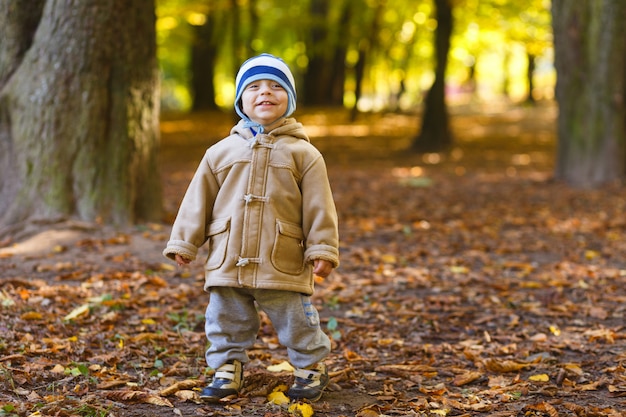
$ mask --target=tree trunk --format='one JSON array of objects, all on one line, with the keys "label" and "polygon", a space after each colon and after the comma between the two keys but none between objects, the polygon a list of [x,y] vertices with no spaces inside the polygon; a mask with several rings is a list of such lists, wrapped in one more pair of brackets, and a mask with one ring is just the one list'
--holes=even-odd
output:
[{"label": "tree trunk", "polygon": [[437,152],[447,150],[452,145],[452,137],[449,127],[449,120],[445,97],[445,75],[453,23],[452,16],[452,6],[449,0],[435,0],[436,7],[437,27],[435,34],[436,62],[435,71],[435,79],[425,99],[421,130],[412,145],[413,150],[420,152]]},{"label": "tree trunk", "polygon": [[[28,18],[13,21],[8,25],[0,25],[0,56],[6,58],[8,45],[22,45],[20,53],[10,53],[12,61],[2,67],[15,69],[8,78],[4,73],[0,87],[0,219],[0,235],[15,229],[29,221],[74,218],[88,221],[99,220],[109,224],[126,225],[137,220],[158,220],[161,212],[160,180],[157,168],[158,133],[158,70],[156,57],[154,0],[120,0],[44,1],[42,9],[30,7],[38,3],[19,0],[3,0],[1,8]],[[32,20],[40,15],[36,25]]]},{"label": "tree trunk", "polygon": [[616,180],[624,179],[625,174],[625,142],[626,138],[624,94],[625,90],[626,32],[626,3],[622,0],[553,0],[552,7],[555,49],[555,65],[557,72],[556,98],[559,106],[558,133],[558,152],[555,177],[575,187],[593,188]]},{"label": "tree trunk", "polygon": [[215,12],[211,11],[207,16],[207,21],[202,25],[192,27],[194,38],[191,49],[191,87],[193,100],[192,105],[192,111],[213,110],[218,109],[215,99],[215,89],[214,82],[216,57],[218,52],[217,47],[218,43],[214,37],[216,20]]},{"label": "tree trunk", "polygon": [[328,51],[329,38],[328,33],[329,28],[326,22],[328,18],[328,11],[329,5],[328,0],[319,0],[311,2],[310,8],[311,20],[310,36],[307,42],[307,53],[309,60],[306,72],[304,75],[302,101],[305,106],[320,106],[327,105],[329,101],[327,93],[331,80],[329,68],[330,63]]},{"label": "tree trunk", "polygon": [[346,55],[347,55],[351,24],[350,23],[351,11],[349,2],[345,2],[342,6],[341,16],[339,21],[337,37],[337,43],[333,53],[331,75],[331,82],[329,86],[328,96],[331,104],[342,107],[345,89],[346,71]]},{"label": "tree trunk", "polygon": [[536,64],[536,56],[530,53],[527,53],[528,64],[526,73],[528,88],[526,100],[525,99],[526,103],[533,105],[535,104],[535,99],[533,95],[534,85],[534,75]]},{"label": "tree trunk", "polygon": [[380,28],[380,21],[384,13],[386,2],[386,0],[380,0],[376,6],[372,19],[371,25],[367,31],[367,35],[362,38],[358,44],[358,59],[355,66],[355,101],[350,114],[350,120],[355,122],[358,112],[358,103],[362,95],[362,86],[368,57],[373,49],[376,47],[378,33]]}]

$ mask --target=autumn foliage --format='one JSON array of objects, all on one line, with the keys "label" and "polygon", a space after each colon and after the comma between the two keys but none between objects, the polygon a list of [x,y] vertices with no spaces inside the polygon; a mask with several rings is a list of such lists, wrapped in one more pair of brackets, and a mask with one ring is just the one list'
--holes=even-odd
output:
[{"label": "autumn foliage", "polygon": [[[342,266],[327,279],[318,279],[315,300],[334,348],[328,362],[332,383],[320,403],[291,405],[280,396],[291,381],[287,357],[266,317],[245,370],[245,392],[218,405],[201,404],[197,393],[213,372],[204,363],[203,315],[208,296],[202,291],[202,267],[177,268],[160,255],[169,231],[169,222],[141,225],[125,231],[74,222],[40,225],[41,233],[27,238],[5,238],[0,255],[0,416],[139,416],[162,415],[209,416],[436,416],[621,416],[626,406],[626,334],[624,327],[626,296],[625,189],[618,184],[594,191],[572,190],[552,180],[555,109],[548,107],[476,114],[452,114],[456,146],[448,155],[406,153],[415,125],[414,116],[374,115],[348,125],[343,114],[309,113],[300,117],[326,157],[340,215]],[[172,217],[205,146],[226,131],[227,117],[222,116],[223,131],[215,131],[216,122],[199,119],[174,118],[163,122],[162,168],[168,214]]]}]

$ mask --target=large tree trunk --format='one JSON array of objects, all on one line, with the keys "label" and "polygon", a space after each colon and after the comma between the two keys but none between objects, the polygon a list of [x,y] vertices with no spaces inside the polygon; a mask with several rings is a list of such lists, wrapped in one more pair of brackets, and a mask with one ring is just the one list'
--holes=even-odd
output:
[{"label": "large tree trunk", "polygon": [[447,150],[452,145],[452,136],[449,126],[449,120],[447,107],[445,99],[445,75],[453,23],[452,16],[452,6],[449,0],[435,0],[436,7],[437,27],[435,35],[435,48],[436,56],[435,79],[425,98],[424,109],[420,132],[415,139],[412,145],[413,149],[419,152],[437,152]]},{"label": "large tree trunk", "polygon": [[553,0],[552,8],[555,49],[555,64],[558,76],[556,88],[556,97],[559,107],[558,132],[558,155],[555,174],[557,179],[562,180],[573,186],[590,188],[625,178],[625,149],[626,131],[624,121],[626,117],[624,98],[625,87],[626,35],[626,3],[622,0]]},{"label": "large tree trunk", "polygon": [[[118,0],[44,1],[2,0],[0,8],[0,56],[11,61],[2,64],[0,78],[0,234],[34,219],[43,220],[73,218],[90,221],[97,219],[110,224],[125,225],[137,220],[157,220],[161,212],[160,180],[157,168],[158,134],[158,73],[155,38],[155,17],[153,0]],[[12,14],[24,17],[13,19]]]}]

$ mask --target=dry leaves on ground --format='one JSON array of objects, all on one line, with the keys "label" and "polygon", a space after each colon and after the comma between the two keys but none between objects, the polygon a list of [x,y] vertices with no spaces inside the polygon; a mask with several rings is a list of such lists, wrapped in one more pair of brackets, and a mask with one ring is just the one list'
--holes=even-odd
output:
[{"label": "dry leaves on ground", "polygon": [[[553,135],[537,111],[517,110],[498,116],[472,115],[455,118],[459,146],[448,155],[401,155],[406,136],[379,137],[376,130],[364,138],[313,139],[326,156],[341,221],[342,267],[317,284],[315,299],[326,330],[333,340],[333,352],[328,361],[332,383],[322,400],[310,407],[316,416],[350,416],[620,416],[626,407],[625,333],[626,285],[625,195],[622,185],[593,191],[572,190],[550,180]],[[246,369],[246,387],[240,396],[216,405],[201,404],[196,393],[213,373],[204,363],[203,313],[208,298],[202,291],[202,266],[177,269],[159,255],[169,232],[168,224],[152,224],[121,231],[92,225],[69,223],[45,227],[36,250],[28,250],[29,241],[1,249],[0,302],[0,416],[143,416],[164,414],[211,416],[275,416],[304,415],[308,408],[269,401],[290,383],[291,374],[280,366],[287,359],[266,316]],[[165,186],[170,210],[175,207],[198,160],[188,155],[166,168]],[[513,140],[502,133],[510,123],[525,125]]]}]

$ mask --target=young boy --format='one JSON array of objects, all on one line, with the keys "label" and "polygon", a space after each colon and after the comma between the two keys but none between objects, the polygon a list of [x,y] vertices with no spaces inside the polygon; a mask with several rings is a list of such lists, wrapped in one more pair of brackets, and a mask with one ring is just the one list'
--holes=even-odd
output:
[{"label": "young boy", "polygon": [[324,359],[330,352],[330,340],[320,328],[318,312],[309,300],[314,288],[314,274],[326,278],[339,263],[337,215],[323,157],[310,142],[301,124],[289,117],[296,108],[295,83],[289,67],[279,58],[266,53],[245,61],[237,74],[235,109],[241,119],[228,136],[208,149],[190,184],[179,209],[164,255],[182,265],[195,259],[199,248],[206,243],[209,251],[205,266],[205,288],[210,294],[206,315],[205,331],[210,344],[205,356],[208,365],[216,370],[213,380],[200,394],[205,401],[215,401],[238,393],[243,383],[243,364],[249,360],[246,351],[254,343],[260,326],[257,305],[268,315],[277,333],[280,343],[286,346],[290,361],[295,368],[295,381],[286,394],[293,399],[318,400],[329,381]]}]

